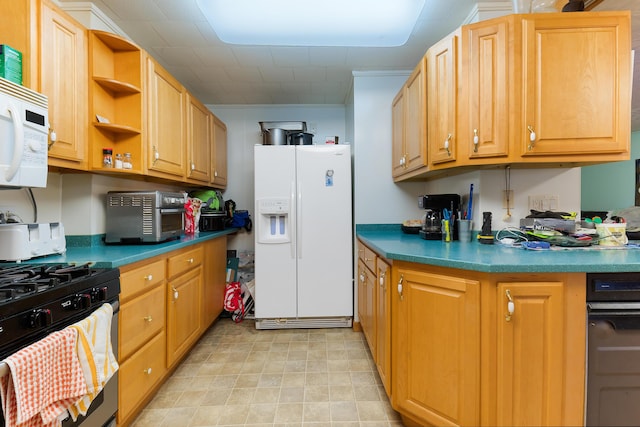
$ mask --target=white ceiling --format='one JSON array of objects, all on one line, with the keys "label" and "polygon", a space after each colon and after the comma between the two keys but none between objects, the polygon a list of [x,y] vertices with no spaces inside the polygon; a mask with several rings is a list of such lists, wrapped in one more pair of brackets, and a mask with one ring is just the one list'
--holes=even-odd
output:
[{"label": "white ceiling", "polygon": [[[353,71],[367,71],[412,70],[430,46],[477,13],[480,5],[488,10],[509,8],[510,1],[446,0],[426,0],[424,9],[407,43],[403,47],[382,48],[233,46],[220,41],[200,11],[195,0],[91,0],[94,4],[134,41],[146,50],[176,77],[182,84],[205,104],[344,104],[350,91]],[[632,27],[640,29],[640,0],[604,0],[594,10],[633,9]],[[640,96],[633,96],[632,130],[640,130]],[[640,90],[640,52],[636,57],[634,88]],[[314,16],[301,16],[290,25],[304,31],[306,21]],[[640,31],[635,32],[633,46],[640,49]],[[65,8],[65,3],[78,4],[78,0],[58,0]]]}]

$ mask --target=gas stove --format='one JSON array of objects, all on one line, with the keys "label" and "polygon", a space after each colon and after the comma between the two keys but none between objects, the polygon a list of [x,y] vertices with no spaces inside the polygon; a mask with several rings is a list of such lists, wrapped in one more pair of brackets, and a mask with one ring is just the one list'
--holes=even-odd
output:
[{"label": "gas stove", "polygon": [[26,342],[31,342],[80,319],[106,302],[117,301],[120,290],[119,270],[94,268],[87,264],[82,265],[60,264],[0,264],[0,344],[0,359],[24,346]]}]

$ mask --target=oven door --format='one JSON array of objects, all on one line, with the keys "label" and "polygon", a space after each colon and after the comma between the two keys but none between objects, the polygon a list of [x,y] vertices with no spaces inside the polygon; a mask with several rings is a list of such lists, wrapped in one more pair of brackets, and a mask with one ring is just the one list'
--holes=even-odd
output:
[{"label": "oven door", "polygon": [[[62,427],[115,427],[116,423],[116,415],[118,408],[118,376],[119,370],[117,370],[105,385],[101,393],[92,401],[86,416],[81,416],[75,421],[70,417],[63,421]],[[111,338],[113,353],[118,355],[118,324],[119,300],[111,301],[114,312],[111,325]],[[5,427],[5,421],[0,409],[0,427]],[[4,369],[3,372],[8,375],[8,369]]]},{"label": "oven door", "polygon": [[164,240],[180,236],[184,227],[184,208],[161,208],[159,211],[160,239]]},{"label": "oven door", "polygon": [[640,426],[640,303],[588,303],[587,356],[587,381],[586,426]]},{"label": "oven door", "polygon": [[[103,389],[92,402],[86,415],[79,418],[74,422],[70,417],[62,423],[62,427],[116,427],[116,414],[118,407],[118,376],[119,370],[117,370],[105,385]],[[118,319],[119,303],[115,301],[112,305],[114,309],[114,313],[111,325],[111,336],[112,348],[114,355],[118,355]]]}]

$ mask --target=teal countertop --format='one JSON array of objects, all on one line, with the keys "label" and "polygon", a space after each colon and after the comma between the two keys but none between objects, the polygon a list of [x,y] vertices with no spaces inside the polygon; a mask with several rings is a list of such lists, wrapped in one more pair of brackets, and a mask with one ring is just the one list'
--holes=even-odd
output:
[{"label": "teal countertop", "polygon": [[73,237],[67,237],[66,253],[61,255],[51,255],[29,259],[23,263],[67,263],[80,264],[91,263],[97,268],[112,268],[119,267],[206,241],[237,232],[239,228],[230,228],[221,231],[209,232],[201,232],[194,235],[182,235],[180,238],[160,243],[133,245],[109,245],[99,242],[85,243],[78,245],[74,244]]},{"label": "teal countertop", "polygon": [[383,225],[356,225],[356,236],[381,256],[390,260],[399,260],[431,265],[486,272],[640,272],[640,248],[634,247],[606,248],[595,246],[584,248],[560,248],[541,251],[527,250],[516,247],[510,247],[499,244],[487,245],[474,241],[466,243],[456,241],[449,243],[425,240],[414,234],[406,234],[402,232],[399,225]]}]

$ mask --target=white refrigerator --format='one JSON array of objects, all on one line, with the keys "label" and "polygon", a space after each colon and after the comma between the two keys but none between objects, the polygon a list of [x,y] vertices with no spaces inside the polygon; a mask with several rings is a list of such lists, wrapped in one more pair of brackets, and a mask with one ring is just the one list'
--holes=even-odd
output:
[{"label": "white refrigerator", "polygon": [[349,145],[256,145],[254,151],[255,175],[255,213],[254,218],[255,254],[255,316],[257,329],[351,327],[353,317],[353,243],[351,154]]}]

